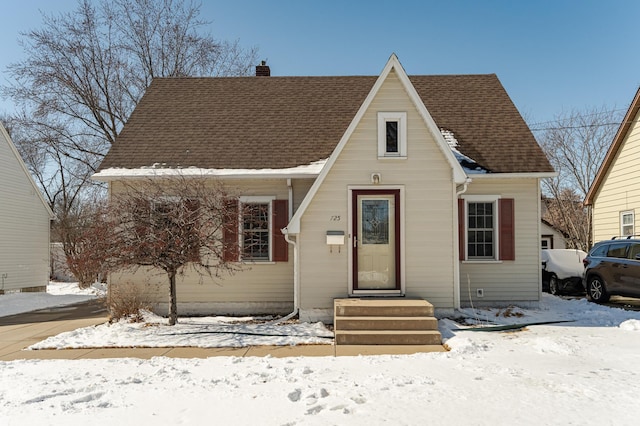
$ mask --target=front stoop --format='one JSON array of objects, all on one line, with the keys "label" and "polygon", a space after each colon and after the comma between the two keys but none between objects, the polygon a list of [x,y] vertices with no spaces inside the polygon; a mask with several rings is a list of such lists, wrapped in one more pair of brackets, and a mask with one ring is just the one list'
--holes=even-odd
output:
[{"label": "front stoop", "polygon": [[441,345],[442,341],[434,311],[433,305],[422,299],[384,298],[366,299],[362,298],[334,299],[334,329],[336,345]]}]

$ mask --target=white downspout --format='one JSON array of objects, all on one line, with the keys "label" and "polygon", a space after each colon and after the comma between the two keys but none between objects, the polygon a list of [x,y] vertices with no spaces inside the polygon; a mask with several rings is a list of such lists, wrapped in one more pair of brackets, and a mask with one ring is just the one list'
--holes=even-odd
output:
[{"label": "white downspout", "polygon": [[294,304],[293,311],[289,314],[284,317],[279,319],[273,322],[276,323],[286,321],[291,318],[298,314],[299,310],[299,292],[298,263],[298,246],[297,242],[290,239],[287,228],[283,228],[282,230],[285,240],[294,247],[294,257],[293,261],[294,265],[294,293],[293,298]]},{"label": "white downspout", "polygon": [[[294,304],[293,311],[289,314],[282,318],[278,319],[275,323],[286,321],[299,313],[299,293],[298,264],[298,243],[290,238],[287,228],[283,228],[282,231],[286,242],[294,246],[294,257],[293,261],[294,265]],[[293,215],[293,191],[291,178],[287,179],[289,210],[289,222]]]},{"label": "white downspout", "polygon": [[[461,307],[460,296],[460,261],[458,260],[454,269],[454,309],[458,311]],[[467,191],[468,186],[472,180],[468,177],[463,184],[462,189],[455,192],[454,206],[454,210],[457,213],[458,201],[459,196]],[[458,223],[458,216],[456,213],[456,217],[454,219],[454,223]],[[454,237],[457,237],[455,230],[459,228],[459,226],[454,228]],[[457,257],[457,253],[454,253],[454,256]],[[459,241],[459,237],[454,240]]]},{"label": "white downspout", "polygon": [[287,180],[288,194],[288,215],[289,221],[290,221],[293,215],[293,192],[292,181],[289,177]]}]

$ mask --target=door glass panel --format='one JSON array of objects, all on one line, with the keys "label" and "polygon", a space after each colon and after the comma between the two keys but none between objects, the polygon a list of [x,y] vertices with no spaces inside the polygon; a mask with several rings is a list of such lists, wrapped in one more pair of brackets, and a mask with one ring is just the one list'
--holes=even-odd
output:
[{"label": "door glass panel", "polygon": [[362,244],[389,244],[389,200],[362,200]]}]

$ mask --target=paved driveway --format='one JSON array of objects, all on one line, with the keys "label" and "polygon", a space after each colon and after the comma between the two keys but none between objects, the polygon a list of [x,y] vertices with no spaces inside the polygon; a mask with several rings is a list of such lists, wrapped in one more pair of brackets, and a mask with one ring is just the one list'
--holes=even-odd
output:
[{"label": "paved driveway", "polygon": [[108,314],[103,300],[93,299],[88,301],[75,304],[58,307],[48,308],[35,311],[8,316],[0,317],[0,326],[19,325],[47,322],[83,320],[97,320],[101,323],[108,320]]},{"label": "paved driveway", "polygon": [[[55,308],[51,308],[20,314],[0,318],[0,360],[8,360],[28,358],[41,358],[35,355],[41,351],[23,351],[23,349],[46,338],[60,333],[103,323],[108,320],[108,315],[103,302],[98,300],[91,301]],[[46,351],[51,353],[60,352],[57,356],[49,356],[53,358],[65,358],[61,354],[67,351]]]}]

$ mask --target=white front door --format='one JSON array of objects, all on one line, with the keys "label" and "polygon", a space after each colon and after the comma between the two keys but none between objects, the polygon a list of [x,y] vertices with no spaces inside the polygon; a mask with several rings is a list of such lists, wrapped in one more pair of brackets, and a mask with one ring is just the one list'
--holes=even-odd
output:
[{"label": "white front door", "polygon": [[399,253],[398,243],[399,239],[398,204],[399,191],[369,190],[357,190],[353,195],[355,204],[354,219],[354,229],[355,237],[353,254],[354,270],[354,290],[400,290],[400,285],[398,265]]}]

